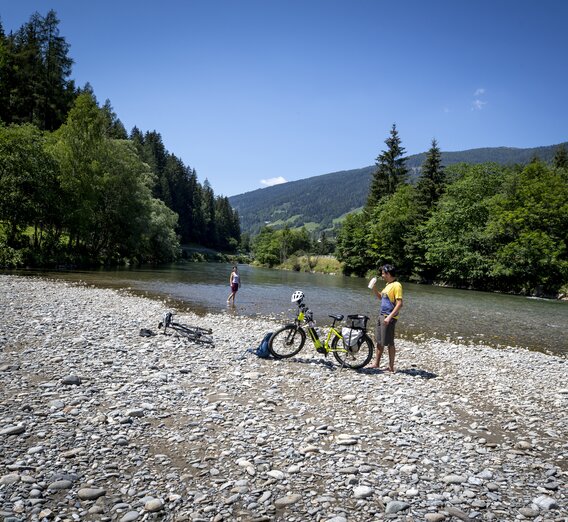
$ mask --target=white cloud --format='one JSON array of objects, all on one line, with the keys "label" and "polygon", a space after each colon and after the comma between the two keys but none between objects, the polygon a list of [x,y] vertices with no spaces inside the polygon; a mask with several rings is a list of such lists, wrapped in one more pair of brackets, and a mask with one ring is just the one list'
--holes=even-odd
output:
[{"label": "white cloud", "polygon": [[475,99],[472,103],[472,111],[475,110],[482,110],[485,105],[487,104],[487,102],[477,99]]},{"label": "white cloud", "polygon": [[483,88],[478,88],[474,93],[474,97],[478,97],[485,94],[485,89]]},{"label": "white cloud", "polygon": [[285,183],[288,181],[283,177],[281,176],[273,178],[265,179],[260,180],[260,183],[265,186],[267,186],[267,187]]}]

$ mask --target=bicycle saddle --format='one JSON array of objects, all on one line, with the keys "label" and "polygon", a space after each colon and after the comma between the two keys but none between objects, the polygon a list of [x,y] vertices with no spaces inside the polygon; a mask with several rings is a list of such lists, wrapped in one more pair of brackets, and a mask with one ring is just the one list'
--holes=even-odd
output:
[{"label": "bicycle saddle", "polygon": [[345,316],[341,314],[333,315],[335,314],[330,314],[329,317],[333,319],[338,321],[342,321],[344,317]]}]

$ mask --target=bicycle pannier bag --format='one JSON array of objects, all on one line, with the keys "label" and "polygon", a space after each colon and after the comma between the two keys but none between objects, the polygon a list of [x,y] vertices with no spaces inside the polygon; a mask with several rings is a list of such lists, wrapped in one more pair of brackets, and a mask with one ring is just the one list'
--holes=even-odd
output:
[{"label": "bicycle pannier bag", "polygon": [[343,327],[341,331],[342,335],[345,345],[352,348],[358,345],[358,343],[362,336],[364,332],[360,329],[356,329]]}]

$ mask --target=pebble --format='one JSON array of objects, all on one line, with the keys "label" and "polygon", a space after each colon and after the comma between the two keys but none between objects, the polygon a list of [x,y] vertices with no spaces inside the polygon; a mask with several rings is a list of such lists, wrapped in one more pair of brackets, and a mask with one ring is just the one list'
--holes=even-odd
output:
[{"label": "pebble", "polygon": [[390,501],[386,506],[385,513],[390,514],[398,513],[398,512],[409,508],[411,506],[408,503],[399,501]]},{"label": "pebble", "polygon": [[283,508],[294,504],[301,500],[302,496],[299,494],[290,494],[279,498],[274,501],[274,504],[276,508]]},{"label": "pebble", "polygon": [[102,496],[106,495],[106,491],[104,489],[96,488],[83,488],[78,491],[78,495],[79,499],[84,500],[95,500]]},{"label": "pebble", "polygon": [[[494,349],[478,344],[472,349],[442,341],[397,339],[397,374],[346,370],[306,348],[291,360],[263,360],[246,351],[281,324],[282,318],[176,311],[179,322],[212,328],[215,346],[201,347],[172,335],[139,336],[141,328],[157,330],[157,323],[168,306],[163,301],[79,283],[0,274],[0,519],[13,522],[27,520],[103,521],[170,520],[193,522],[300,520],[364,522],[375,519],[443,521],[448,520],[502,520],[531,519],[554,522],[567,520],[567,426],[564,412],[568,410],[567,363],[559,357],[508,347]],[[13,317],[25,318],[25,328],[10,328]]]},{"label": "pebble", "polygon": [[164,508],[164,504],[162,500],[160,499],[151,499],[145,502],[144,509],[147,511],[152,512],[156,512],[160,511]]},{"label": "pebble", "polygon": [[369,497],[373,494],[373,490],[371,487],[367,486],[359,486],[355,488],[354,489],[353,493],[355,498],[361,499]]},{"label": "pebble", "polygon": [[546,510],[555,510],[559,508],[557,501],[553,498],[546,496],[540,496],[534,499],[533,498],[533,503],[541,509]]}]

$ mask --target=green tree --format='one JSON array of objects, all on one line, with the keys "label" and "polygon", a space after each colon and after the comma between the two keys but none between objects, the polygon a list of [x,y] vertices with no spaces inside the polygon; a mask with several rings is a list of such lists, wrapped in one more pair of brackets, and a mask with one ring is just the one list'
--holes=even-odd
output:
[{"label": "green tree", "polygon": [[553,160],[553,167],[561,169],[568,169],[568,153],[564,144],[557,146]]},{"label": "green tree", "polygon": [[502,191],[491,199],[491,212],[488,224],[488,238],[496,245],[495,263],[491,272],[501,288],[529,293],[555,293],[568,279],[568,184],[559,172],[541,163],[531,163],[520,172],[514,170],[509,172],[505,179]]},{"label": "green tree", "polygon": [[28,124],[20,126],[14,125],[8,127],[0,126],[0,220],[6,224],[7,246],[17,247],[21,242],[21,234],[29,227],[33,227],[33,248],[40,248],[44,235],[54,231],[58,221],[60,199],[57,178],[57,166],[50,154],[46,151],[44,134],[34,126]]},{"label": "green tree", "polygon": [[65,120],[75,96],[74,82],[69,79],[72,69],[73,60],[68,56],[69,50],[69,45],[59,32],[59,20],[54,10],[50,10],[44,19],[39,18],[41,52],[43,69],[40,85],[39,101],[41,118],[41,128],[51,131],[58,128]]},{"label": "green tree", "polygon": [[227,197],[217,197],[215,204],[216,210],[215,210],[217,234],[218,236],[218,248],[227,251],[235,252],[240,242],[240,228],[238,224],[238,214],[236,217]]},{"label": "green tree", "polygon": [[405,150],[401,145],[401,141],[395,123],[390,130],[390,136],[384,141],[388,148],[380,154],[376,160],[376,168],[371,183],[366,208],[370,209],[379,202],[381,198],[393,194],[401,183],[405,183],[408,173],[406,166]]},{"label": "green tree", "polygon": [[373,259],[369,251],[368,238],[368,221],[364,213],[352,213],[347,216],[337,236],[336,251],[336,256],[339,261],[344,263],[344,274],[351,275],[364,276],[372,265]]},{"label": "green tree", "polygon": [[63,123],[75,97],[74,82],[69,79],[73,62],[68,55],[69,47],[64,38],[59,35],[58,21],[55,11],[51,10],[43,18],[36,12],[30,18],[16,33],[1,37],[0,54],[0,96],[3,100],[0,116],[4,122],[25,123],[32,123],[45,130],[55,130]]},{"label": "green tree", "polygon": [[60,166],[62,187],[65,195],[66,209],[66,223],[69,234],[69,251],[89,261],[115,262],[126,258],[160,260],[175,253],[179,247],[174,229],[178,216],[162,204],[155,201],[152,195],[155,176],[147,164],[141,160],[133,142],[108,138],[108,119],[104,110],[99,109],[92,95],[86,92],[78,97],[75,105],[70,112],[67,122],[56,132],[53,150]]},{"label": "green tree", "polygon": [[367,228],[367,246],[371,261],[367,268],[371,269],[379,264],[390,263],[395,265],[400,275],[409,275],[412,271],[412,260],[406,255],[408,243],[413,236],[414,229],[421,220],[422,213],[417,201],[417,191],[413,186],[405,184],[399,186],[396,192],[389,197],[383,198],[379,204],[375,206]]},{"label": "green tree", "polygon": [[437,142],[434,138],[425,160],[422,166],[420,175],[417,182],[418,200],[418,204],[422,206],[428,212],[439,199],[443,192],[445,184],[444,168],[442,165],[441,151],[438,146]]},{"label": "green tree", "polygon": [[102,110],[104,114],[107,121],[107,129],[106,133],[107,137],[115,139],[120,139],[124,140],[128,138],[128,136],[124,126],[120,120],[117,116],[112,107],[110,100],[107,99],[103,105]]},{"label": "green tree", "polygon": [[268,227],[264,227],[252,241],[252,251],[254,259],[259,263],[271,267],[280,263],[280,259],[281,243],[277,236],[276,231]]},{"label": "green tree", "polygon": [[213,189],[207,179],[206,179],[203,185],[201,206],[204,219],[204,226],[202,233],[201,241],[205,246],[215,247],[218,243],[218,237],[216,225],[215,204],[215,197]]},{"label": "green tree", "polygon": [[426,264],[438,281],[460,287],[491,288],[494,282],[491,275],[495,245],[488,241],[486,233],[486,225],[490,216],[490,199],[500,190],[503,179],[503,168],[495,164],[465,165],[465,164],[448,167],[448,177],[455,179],[440,199],[436,209],[424,225],[423,236]]}]

